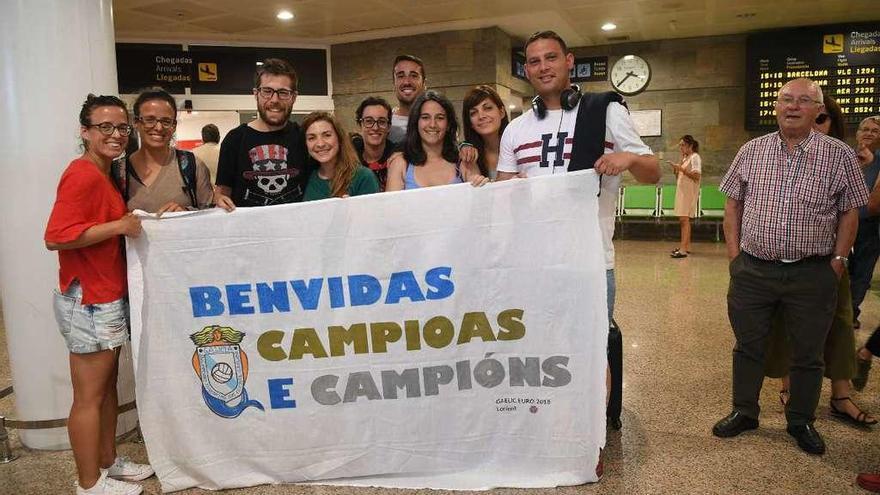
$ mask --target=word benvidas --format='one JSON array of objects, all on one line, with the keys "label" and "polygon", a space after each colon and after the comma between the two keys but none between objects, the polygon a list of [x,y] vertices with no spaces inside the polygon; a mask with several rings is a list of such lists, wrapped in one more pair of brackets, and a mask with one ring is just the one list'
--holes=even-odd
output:
[{"label": "word benvidas", "polygon": [[233,315],[262,314],[277,312],[283,313],[301,309],[307,311],[317,309],[328,304],[331,309],[378,304],[397,304],[404,300],[415,302],[448,298],[454,293],[455,288],[452,279],[452,267],[439,266],[427,270],[419,281],[414,271],[393,272],[387,279],[380,280],[377,276],[366,274],[354,274],[346,276],[247,283],[228,284],[222,287],[209,285],[189,287],[189,293],[194,317],[213,317],[225,314]]}]

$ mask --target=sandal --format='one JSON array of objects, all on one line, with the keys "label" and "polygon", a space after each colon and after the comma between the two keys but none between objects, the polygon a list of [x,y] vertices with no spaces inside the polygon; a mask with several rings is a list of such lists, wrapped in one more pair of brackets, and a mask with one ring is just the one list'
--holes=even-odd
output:
[{"label": "sandal", "polygon": [[[878,423],[878,419],[868,420],[868,414],[860,410],[856,404],[849,397],[835,398],[832,397],[830,401],[831,415],[855,426],[862,427],[867,427]],[[840,410],[835,407],[835,402],[844,400],[849,401],[859,409],[859,413],[854,417],[844,411]]]},{"label": "sandal", "polygon": [[862,391],[866,386],[873,359],[864,360],[860,358],[857,358],[857,370],[856,375],[851,379],[854,390]]},{"label": "sandal", "polygon": [[672,258],[684,258],[688,257],[688,255],[680,251],[676,251],[669,256]]},{"label": "sandal", "polygon": [[789,401],[790,397],[790,395],[789,390],[785,389],[783,389],[779,391],[779,399],[781,404],[785,407]]}]

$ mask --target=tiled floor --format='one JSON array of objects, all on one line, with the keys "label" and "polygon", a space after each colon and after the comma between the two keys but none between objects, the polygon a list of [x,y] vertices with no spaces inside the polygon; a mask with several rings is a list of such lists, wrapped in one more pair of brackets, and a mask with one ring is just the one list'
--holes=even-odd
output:
[{"label": "tiled floor", "polygon": [[[599,484],[529,492],[564,494],[866,494],[854,484],[856,473],[880,468],[879,427],[873,431],[858,430],[829,418],[827,381],[820,403],[816,425],[828,444],[828,454],[818,458],[801,453],[784,431],[785,421],[777,397],[778,383],[768,383],[763,392],[761,429],[726,441],[711,436],[712,423],[729,412],[732,335],[726,315],[727,264],[722,244],[696,243],[692,257],[679,260],[669,259],[670,242],[618,241],[618,295],[616,317],[624,333],[625,357],[624,430],[609,434],[605,477]],[[0,466],[0,494],[40,494],[73,493],[74,466],[70,452],[29,451],[21,446],[12,432],[13,447],[21,457],[12,463]],[[385,489],[284,485],[231,491],[227,493],[258,494],[370,495],[393,492]],[[863,329],[856,334],[861,342],[880,321],[880,298],[870,293],[863,307]],[[877,371],[865,391],[853,397],[863,408],[880,413],[880,379]],[[4,330],[0,326],[0,389],[10,382]],[[147,459],[143,445],[129,442],[120,447],[121,452],[143,462]],[[0,399],[0,413],[12,416],[13,398]],[[159,493],[158,482],[153,478],[144,484],[146,493]],[[524,490],[493,490],[498,493],[513,494]],[[208,493],[201,490],[186,490],[185,494]]]}]

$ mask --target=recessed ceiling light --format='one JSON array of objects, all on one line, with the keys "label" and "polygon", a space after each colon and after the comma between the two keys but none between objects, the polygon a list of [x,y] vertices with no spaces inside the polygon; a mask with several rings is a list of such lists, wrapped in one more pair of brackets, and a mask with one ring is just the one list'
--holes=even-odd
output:
[{"label": "recessed ceiling light", "polygon": [[611,22],[609,22],[602,25],[601,28],[604,31],[611,31],[616,29],[617,25]]},{"label": "recessed ceiling light", "polygon": [[290,20],[294,18],[294,16],[292,12],[285,10],[283,10],[278,12],[277,17],[278,19],[283,20]]}]

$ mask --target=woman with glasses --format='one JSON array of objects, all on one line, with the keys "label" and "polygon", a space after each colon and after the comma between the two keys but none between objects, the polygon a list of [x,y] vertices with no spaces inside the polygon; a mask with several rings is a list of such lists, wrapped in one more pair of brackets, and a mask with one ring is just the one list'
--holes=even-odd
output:
[{"label": "woman with glasses", "polygon": [[859,125],[856,134],[856,150],[859,161],[863,168],[870,166],[877,158],[876,153],[880,147],[880,116],[871,116],[862,120]]},{"label": "woman with glasses", "polygon": [[73,399],[67,425],[78,477],[76,494],[137,494],[143,492],[141,486],[117,480],[136,481],[152,476],[153,472],[149,465],[137,464],[117,455],[115,445],[117,418],[117,380],[119,349],[129,338],[127,302],[126,267],[122,245],[122,236],[138,237],[141,232],[140,220],[126,211],[125,203],[110,179],[111,162],[123,153],[132,129],[125,104],[116,97],[89,95],[82,106],[79,118],[84,153],[68,165],[58,184],[55,202],[45,232],[45,246],[59,253],[59,289],[55,291],[53,306],[59,329],[68,347]]},{"label": "woman with glasses", "polygon": [[[866,176],[870,170],[877,170],[880,166],[880,116],[874,116],[863,119],[857,130],[856,143],[857,154]],[[854,389],[862,391],[867,383],[874,356],[880,354],[880,327],[876,327],[872,333],[857,353],[857,373],[853,380]],[[880,175],[873,184],[867,207],[867,213],[875,218],[880,214]],[[865,234],[877,236],[877,227],[866,229]],[[880,475],[876,475],[876,486],[880,487]],[[869,271],[873,274],[873,265]],[[860,230],[859,237],[864,234]],[[854,314],[854,321],[857,321]]]},{"label": "woman with glasses", "polygon": [[396,143],[391,142],[388,138],[391,124],[392,109],[389,103],[382,98],[372,96],[363,100],[356,110],[356,121],[360,129],[360,134],[353,134],[351,140],[361,164],[374,172],[378,182],[380,192],[385,190],[387,179],[387,164],[396,147]]},{"label": "woman with glasses", "polygon": [[[869,205],[860,209],[857,233],[849,259],[850,287],[852,292],[853,316],[855,329],[860,329],[861,306],[869,290],[877,262],[880,256],[880,218],[869,211],[872,202],[869,198]],[[867,117],[860,122],[856,130],[855,139],[855,149],[867,187],[873,191],[880,173],[880,136],[880,120],[876,117]]]},{"label": "woman with glasses", "polygon": [[[851,399],[852,387],[850,380],[856,376],[856,354],[851,291],[849,270],[845,268],[840,278],[835,313],[826,341],[824,354],[825,368],[824,374],[831,382],[830,412],[833,416],[856,427],[867,427],[875,424],[879,421],[858,407]],[[783,379],[779,398],[784,407],[789,401],[789,373],[791,350],[783,324],[783,315],[779,311],[773,318],[765,365],[765,376]],[[844,118],[840,107],[832,97],[824,94],[824,110],[819,113],[813,126],[813,130],[841,140],[845,140]]]},{"label": "woman with glasses", "polygon": [[500,139],[509,121],[505,106],[499,95],[490,85],[480,85],[470,90],[463,99],[462,116],[464,123],[464,137],[465,141],[474,145],[478,152],[477,165],[480,174],[494,180],[497,174],[497,166],[500,149]]},{"label": "woman with glasses", "polygon": [[[177,107],[174,98],[162,89],[155,88],[141,92],[134,104],[135,126],[140,139],[141,147],[120,163],[113,174],[131,211],[137,209],[158,214],[204,208],[211,205],[213,198],[213,188],[210,181],[210,173],[205,164],[188,151],[174,149],[171,143],[177,124]],[[225,202],[221,205],[228,210],[232,210],[232,205]]]},{"label": "woman with glasses", "polygon": [[690,219],[696,217],[701,175],[701,158],[698,153],[699,143],[690,135],[683,135],[678,144],[682,159],[677,163],[669,162],[677,178],[676,193],[674,207],[674,215],[679,218],[681,232],[680,237],[680,246],[672,251],[671,258],[685,258],[690,254],[691,234],[691,226]]},{"label": "woman with glasses", "polygon": [[469,180],[473,186],[481,186],[488,182],[487,178],[477,172],[474,164],[466,164],[460,161],[456,143],[458,125],[452,104],[443,96],[433,91],[427,91],[416,99],[410,111],[403,153],[392,158],[389,167],[387,191],[394,191],[460,183]]},{"label": "woman with glasses", "polygon": [[350,140],[346,139],[346,135],[337,119],[326,112],[313,112],[307,116],[303,123],[306,145],[309,154],[319,165],[309,178],[303,200],[308,201],[324,199],[332,197],[344,197],[375,193],[379,191],[378,181],[372,171],[360,165]]}]

